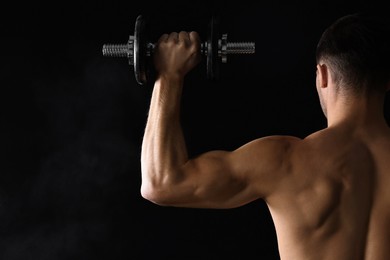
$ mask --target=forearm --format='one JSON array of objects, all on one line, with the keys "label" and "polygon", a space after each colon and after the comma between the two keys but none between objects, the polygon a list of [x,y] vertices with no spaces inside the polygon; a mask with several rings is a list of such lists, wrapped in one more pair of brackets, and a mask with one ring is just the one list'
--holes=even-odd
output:
[{"label": "forearm", "polygon": [[180,122],[180,106],[183,82],[183,78],[177,77],[172,77],[166,78],[160,77],[155,83],[151,101],[149,113],[143,140],[141,157],[142,177],[142,186],[143,192],[149,193],[151,189],[160,188],[176,180],[180,177],[180,168],[188,160],[188,156]]}]

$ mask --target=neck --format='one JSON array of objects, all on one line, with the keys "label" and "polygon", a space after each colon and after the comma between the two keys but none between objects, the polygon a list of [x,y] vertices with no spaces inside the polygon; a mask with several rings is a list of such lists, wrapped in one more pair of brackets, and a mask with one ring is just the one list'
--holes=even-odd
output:
[{"label": "neck", "polygon": [[384,96],[383,94],[369,94],[371,95],[364,96],[350,97],[346,98],[345,96],[341,95],[336,96],[330,99],[327,105],[327,115],[328,127],[331,127],[343,124],[347,124],[353,126],[374,127],[383,126],[387,126],[387,124],[383,114]]}]

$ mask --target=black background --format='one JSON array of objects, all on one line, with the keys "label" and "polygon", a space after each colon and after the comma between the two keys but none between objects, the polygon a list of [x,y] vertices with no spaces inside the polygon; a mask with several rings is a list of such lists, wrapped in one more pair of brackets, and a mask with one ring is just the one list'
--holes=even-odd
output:
[{"label": "black background", "polygon": [[140,196],[140,148],[153,84],[138,86],[126,59],[102,58],[101,50],[103,43],[124,43],[133,32],[135,19],[140,14],[149,15],[151,25],[150,40],[155,42],[162,33],[184,30],[197,30],[204,39],[210,16],[216,12],[221,14],[221,32],[227,32],[231,41],[256,41],[256,55],[228,57],[228,64],[221,64],[221,79],[216,82],[207,81],[204,62],[187,75],[183,96],[182,123],[190,156],[214,149],[232,150],[253,139],[269,135],[291,135],[303,137],[326,126],[315,88],[315,48],[322,31],[340,16],[365,9],[384,10],[384,6],[372,1],[277,1],[269,2],[231,1],[154,2],[146,1],[101,1],[34,3],[27,4],[20,2],[1,7],[1,103],[0,228],[0,259],[201,259],[279,259],[274,228],[268,209],[262,200],[235,209],[223,210],[173,208],[154,205]]}]

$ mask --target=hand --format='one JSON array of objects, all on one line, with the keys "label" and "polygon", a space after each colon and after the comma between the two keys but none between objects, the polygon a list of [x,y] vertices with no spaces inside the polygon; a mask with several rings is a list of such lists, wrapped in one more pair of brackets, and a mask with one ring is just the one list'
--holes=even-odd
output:
[{"label": "hand", "polygon": [[199,63],[201,59],[200,48],[200,40],[197,32],[187,32],[181,31],[180,33],[174,32],[162,35],[156,45],[154,55],[154,63],[158,76],[169,77],[175,77],[184,78],[185,75]]}]

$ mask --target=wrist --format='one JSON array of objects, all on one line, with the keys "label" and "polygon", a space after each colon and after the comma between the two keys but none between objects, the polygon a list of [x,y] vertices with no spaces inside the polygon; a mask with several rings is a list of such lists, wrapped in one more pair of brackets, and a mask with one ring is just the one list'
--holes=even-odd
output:
[{"label": "wrist", "polygon": [[184,80],[184,76],[178,74],[170,73],[168,74],[159,74],[156,79],[156,82],[165,83],[165,84],[174,85],[182,85]]},{"label": "wrist", "polygon": [[156,79],[153,92],[154,92],[157,99],[162,104],[169,104],[170,107],[175,107],[177,110],[176,105],[179,105],[181,97],[183,86],[184,77],[179,75],[167,74],[160,74]]},{"label": "wrist", "polygon": [[164,118],[173,118],[178,119],[180,108],[180,103],[183,86],[183,77],[173,76],[171,75],[167,76],[159,75],[156,80],[154,86],[153,90],[152,103],[158,104],[158,110],[160,111]]}]

